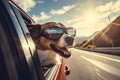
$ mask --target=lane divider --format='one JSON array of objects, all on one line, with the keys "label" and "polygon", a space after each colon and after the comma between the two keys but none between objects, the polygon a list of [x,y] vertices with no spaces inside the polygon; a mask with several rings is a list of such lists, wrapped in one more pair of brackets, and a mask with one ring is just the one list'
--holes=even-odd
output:
[{"label": "lane divider", "polygon": [[95,54],[91,53],[90,55],[93,55],[99,57],[110,60],[117,62],[120,62],[120,60],[115,59],[107,57],[102,56]]}]

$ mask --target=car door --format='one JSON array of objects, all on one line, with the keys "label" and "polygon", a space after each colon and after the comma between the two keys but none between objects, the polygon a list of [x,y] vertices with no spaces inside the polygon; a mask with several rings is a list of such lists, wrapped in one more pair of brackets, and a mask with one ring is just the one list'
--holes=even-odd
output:
[{"label": "car door", "polygon": [[[1,78],[0,80],[33,80],[44,80],[44,76],[43,78],[42,73],[43,75],[42,70],[39,61],[36,54],[36,49],[32,40],[29,34],[29,32],[23,22],[22,24],[22,19],[19,12],[18,11],[16,7],[6,0],[1,0],[0,3],[0,9],[2,13],[0,15],[0,21],[1,33],[0,37],[2,38],[0,42],[0,55],[2,56],[0,56],[2,60],[1,59],[0,70],[3,72],[0,72],[0,76]],[[37,58],[37,59],[33,59],[35,58]],[[34,58],[33,57],[34,55]],[[2,64],[4,65],[1,65]]]}]

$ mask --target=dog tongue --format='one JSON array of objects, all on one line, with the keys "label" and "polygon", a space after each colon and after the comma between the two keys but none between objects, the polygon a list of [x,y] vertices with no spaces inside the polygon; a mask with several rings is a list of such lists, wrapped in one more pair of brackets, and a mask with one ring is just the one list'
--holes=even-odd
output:
[{"label": "dog tongue", "polygon": [[65,48],[59,48],[59,50],[60,50],[62,54],[60,54],[67,58],[71,56],[71,53]]},{"label": "dog tongue", "polygon": [[55,52],[60,53],[58,54],[64,57],[67,58],[71,56],[71,53],[65,48],[59,48],[54,45],[51,44],[51,47]]},{"label": "dog tongue", "polygon": [[66,48],[60,48],[61,51],[64,52],[64,53],[67,57],[68,54],[69,57],[70,53]]}]

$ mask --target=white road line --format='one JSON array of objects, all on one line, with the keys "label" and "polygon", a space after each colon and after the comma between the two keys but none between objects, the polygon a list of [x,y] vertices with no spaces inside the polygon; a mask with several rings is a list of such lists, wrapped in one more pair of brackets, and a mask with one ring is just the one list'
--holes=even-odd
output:
[{"label": "white road line", "polygon": [[120,76],[120,70],[111,66],[105,64],[99,61],[87,58],[83,56],[81,56],[81,57],[94,65],[107,72],[115,75]]},{"label": "white road line", "polygon": [[[93,55],[98,57],[104,58],[104,59],[112,60],[112,61],[119,62],[120,63],[120,60],[114,59],[113,58],[108,58],[108,57],[101,56],[97,54],[94,54],[94,53],[89,53],[90,55]],[[79,52],[80,50],[78,50],[76,49],[76,51],[78,51]],[[88,54],[88,53],[87,53]]]},{"label": "white road line", "polygon": [[98,56],[99,57],[110,60],[118,62],[120,62],[120,60],[115,59],[107,57],[102,56],[95,54],[91,53],[90,55]]}]

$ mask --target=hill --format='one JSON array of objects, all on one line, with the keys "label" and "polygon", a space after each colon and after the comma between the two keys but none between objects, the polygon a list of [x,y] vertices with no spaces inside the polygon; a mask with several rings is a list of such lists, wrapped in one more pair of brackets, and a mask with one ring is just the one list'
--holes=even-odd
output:
[{"label": "hill", "polygon": [[91,36],[86,37],[84,36],[79,37],[75,37],[75,44],[81,44],[84,40],[88,40],[95,36],[95,35],[99,33],[99,31],[94,32]]}]

